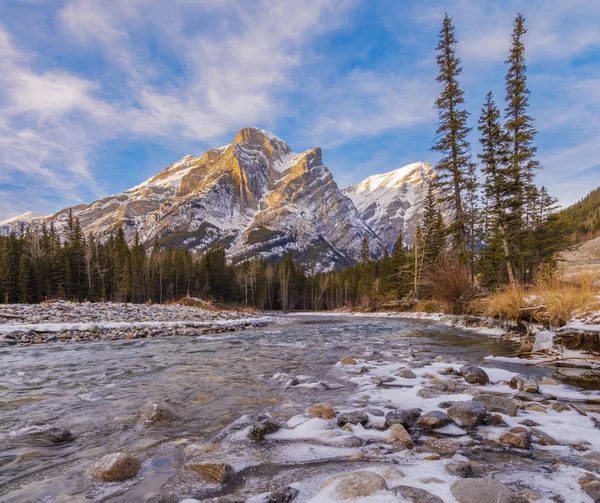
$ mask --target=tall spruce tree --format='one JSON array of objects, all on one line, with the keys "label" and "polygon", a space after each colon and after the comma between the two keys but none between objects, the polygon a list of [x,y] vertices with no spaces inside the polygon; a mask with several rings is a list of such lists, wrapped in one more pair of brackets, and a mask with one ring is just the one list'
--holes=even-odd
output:
[{"label": "tall spruce tree", "polygon": [[505,127],[510,143],[510,147],[507,172],[509,184],[509,196],[507,200],[507,213],[506,232],[514,269],[519,268],[515,273],[521,280],[525,279],[526,272],[525,261],[528,249],[522,244],[526,242],[525,232],[528,204],[537,196],[533,180],[535,171],[540,168],[539,162],[535,159],[536,149],[533,142],[537,132],[533,124],[533,119],[528,113],[530,91],[527,85],[524,38],[527,31],[524,25],[525,19],[520,12],[515,19],[509,56],[505,63],[509,65],[506,76],[506,105],[505,112],[506,120]]},{"label": "tall spruce tree", "polygon": [[[492,92],[488,92],[479,120],[478,128],[480,136],[481,151],[478,156],[482,164],[482,172],[485,178],[483,186],[486,203],[487,223],[485,239],[486,243],[486,250],[484,251],[483,272],[487,277],[486,283],[490,285],[506,276],[510,282],[514,284],[515,278],[507,230],[511,218],[507,211],[507,199],[510,195],[512,185],[509,178],[508,167],[510,148],[509,138],[500,122],[500,112],[496,104]],[[506,269],[506,275],[499,274],[499,263],[501,259]]]},{"label": "tall spruce tree", "polygon": [[439,68],[439,73],[436,80],[442,84],[442,91],[435,103],[438,113],[439,123],[434,144],[432,150],[443,155],[436,165],[447,200],[452,204],[454,211],[454,219],[451,229],[454,249],[462,260],[466,260],[466,219],[463,196],[468,182],[468,174],[471,161],[470,145],[467,138],[470,131],[467,122],[469,115],[464,106],[464,91],[459,87],[458,77],[462,71],[460,61],[456,54],[457,41],[454,33],[455,29],[450,16],[446,13],[439,35],[436,60]]}]

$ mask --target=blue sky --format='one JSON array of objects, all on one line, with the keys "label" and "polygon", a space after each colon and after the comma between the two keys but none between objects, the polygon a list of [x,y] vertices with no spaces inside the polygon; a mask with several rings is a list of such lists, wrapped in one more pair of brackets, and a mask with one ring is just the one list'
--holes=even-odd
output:
[{"label": "blue sky", "polygon": [[439,26],[446,10],[454,17],[464,71],[461,80],[474,127],[486,92],[492,89],[499,103],[503,102],[505,65],[513,19],[518,10],[526,15],[531,111],[539,131],[537,143],[544,171],[537,176],[563,204],[572,203],[600,184],[600,1],[461,0],[451,1],[286,0],[273,1],[189,0],[1,0],[0,9],[0,219],[29,210],[51,212],[132,187],[187,154],[201,155],[205,149],[228,143],[239,128],[253,124],[276,133],[297,151],[323,146],[324,160],[342,187],[420,159],[435,163],[436,157],[430,150],[437,122],[433,103],[438,91],[434,56]]}]

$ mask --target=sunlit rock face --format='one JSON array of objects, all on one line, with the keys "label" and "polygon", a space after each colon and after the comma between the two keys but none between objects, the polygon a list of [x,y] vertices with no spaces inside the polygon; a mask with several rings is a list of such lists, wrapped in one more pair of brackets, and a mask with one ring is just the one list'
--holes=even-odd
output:
[{"label": "sunlit rock face", "polygon": [[412,244],[416,228],[421,219],[425,197],[430,183],[435,180],[437,175],[429,163],[421,162],[416,162],[387,173],[371,176],[356,185],[347,188],[343,191],[354,203],[364,221],[368,224],[388,248],[392,251],[400,229],[403,230],[405,244]]},{"label": "sunlit rock face", "polygon": [[[292,152],[288,144],[272,134],[257,128],[244,128],[237,133],[231,144],[206,151],[202,157],[187,156],[136,187],[91,203],[71,208],[73,215],[78,217],[84,232],[105,237],[122,227],[128,240],[132,240],[137,232],[144,245],[184,246],[192,250],[201,251],[217,244],[223,245],[234,262],[256,257],[277,258],[289,251],[312,270],[327,270],[337,266],[347,265],[359,260],[363,236],[367,235],[373,256],[379,256],[383,250],[382,241],[362,218],[351,200],[339,189],[327,167],[323,165],[321,148],[311,149],[299,154]],[[34,227],[53,222],[58,231],[66,228],[69,210],[65,209],[51,216],[34,220],[27,224]]]}]

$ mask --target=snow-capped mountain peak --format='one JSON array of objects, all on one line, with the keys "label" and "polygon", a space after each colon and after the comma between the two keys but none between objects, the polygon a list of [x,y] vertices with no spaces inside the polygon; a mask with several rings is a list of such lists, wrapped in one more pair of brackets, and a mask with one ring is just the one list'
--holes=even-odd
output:
[{"label": "snow-capped mountain peak", "polygon": [[4,226],[12,224],[23,223],[28,223],[36,219],[38,219],[48,216],[45,214],[40,212],[32,211],[28,211],[24,213],[17,216],[13,217],[0,221],[0,226]]},{"label": "snow-capped mountain peak", "polygon": [[[235,261],[258,257],[278,257],[289,251],[314,270],[329,269],[337,265],[352,263],[360,259],[361,241],[367,234],[374,255],[380,254],[383,248],[380,239],[363,220],[353,203],[338,187],[323,161],[320,147],[297,154],[293,152],[288,144],[273,134],[254,127],[239,130],[231,143],[220,148],[207,150],[201,157],[187,156],[135,187],[91,203],[70,208],[86,233],[90,232],[102,238],[122,227],[128,240],[138,233],[143,243],[150,247],[156,240],[161,246],[183,246],[200,251],[219,244],[225,247],[230,258]],[[44,219],[59,230],[67,225],[69,208]],[[0,232],[9,232],[9,226]]]},{"label": "snow-capped mountain peak", "polygon": [[363,219],[377,234],[390,251],[392,250],[400,229],[404,232],[404,243],[412,243],[415,229],[422,212],[423,203],[429,184],[437,176],[430,164],[423,162],[416,162],[386,173],[371,176],[359,183],[344,189],[344,193],[353,201]]}]

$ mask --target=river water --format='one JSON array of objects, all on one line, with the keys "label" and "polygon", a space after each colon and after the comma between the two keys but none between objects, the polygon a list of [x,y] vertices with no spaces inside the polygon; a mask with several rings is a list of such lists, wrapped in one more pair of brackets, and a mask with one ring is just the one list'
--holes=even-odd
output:
[{"label": "river water", "polygon": [[[229,335],[197,338],[177,337],[148,340],[122,340],[93,343],[58,343],[0,349],[0,502],[178,501],[177,489],[164,490],[170,479],[182,469],[182,439],[209,438],[241,415],[266,411],[290,415],[315,402],[315,390],[296,388],[285,389],[271,377],[277,373],[312,376],[313,380],[336,384],[335,389],[319,391],[317,400],[339,404],[353,389],[348,380],[337,379],[332,366],[345,355],[392,361],[397,357],[411,353],[433,358],[438,355],[472,361],[485,365],[483,357],[492,354],[499,356],[515,353],[513,344],[425,321],[390,318],[332,316],[278,316],[270,326]],[[103,485],[90,481],[89,467],[101,456],[115,451],[146,453],[141,475],[135,482],[107,490]],[[136,412],[148,401],[165,402],[183,418],[167,427],[151,428],[135,423]],[[77,437],[73,442],[57,445],[47,445],[20,439],[19,433],[31,427],[47,425],[66,427]],[[494,367],[512,368],[509,364],[494,363]],[[548,370],[530,368],[529,372],[542,373]]]}]

